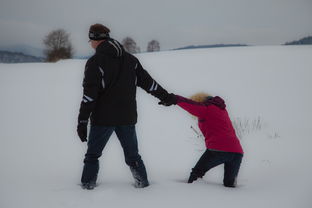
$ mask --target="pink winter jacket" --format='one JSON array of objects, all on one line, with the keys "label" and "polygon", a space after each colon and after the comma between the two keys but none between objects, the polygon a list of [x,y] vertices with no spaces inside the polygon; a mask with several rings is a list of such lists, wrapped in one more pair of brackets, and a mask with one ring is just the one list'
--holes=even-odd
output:
[{"label": "pink winter jacket", "polygon": [[185,98],[181,96],[177,96],[177,104],[182,108],[198,118],[198,125],[205,138],[206,149],[228,152],[240,153],[243,154],[243,150],[241,146],[240,142],[236,135],[235,131],[233,127],[227,111],[226,106],[223,99],[217,96],[208,98],[205,102],[201,103],[195,102],[189,99]]}]

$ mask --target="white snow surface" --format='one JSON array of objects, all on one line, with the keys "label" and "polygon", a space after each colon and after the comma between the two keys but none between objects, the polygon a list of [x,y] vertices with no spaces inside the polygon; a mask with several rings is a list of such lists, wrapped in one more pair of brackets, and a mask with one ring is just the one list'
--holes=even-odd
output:
[{"label": "white snow surface", "polygon": [[133,188],[133,180],[129,169],[124,162],[122,149],[116,136],[111,137],[100,160],[99,185],[92,191],[82,190],[79,185],[87,143],[81,143],[76,133],[76,124],[82,93],[82,83],[85,60],[68,60],[55,63],[19,64],[0,64],[0,94],[1,98],[0,119],[0,208],[30,208],[137,207],[180,207],[225,207],[238,208],[253,207],[312,208],[312,146],[311,136],[312,100],[312,46],[254,46],[244,47],[187,50],[140,54],[138,58],[157,82],[169,91],[186,97],[200,91],[223,97],[226,102],[229,113],[232,119],[238,118],[245,121],[249,121],[260,118],[261,128],[244,134],[241,140],[245,153],[238,179],[238,187],[234,189],[222,187],[223,166],[212,169],[203,178],[191,184],[185,183],[191,170],[204,150],[203,144],[189,126],[196,126],[196,121],[186,112],[176,106],[167,107],[159,106],[156,98],[139,89],[137,97],[139,118],[136,126],[140,152],[145,163],[151,185],[143,189]]}]

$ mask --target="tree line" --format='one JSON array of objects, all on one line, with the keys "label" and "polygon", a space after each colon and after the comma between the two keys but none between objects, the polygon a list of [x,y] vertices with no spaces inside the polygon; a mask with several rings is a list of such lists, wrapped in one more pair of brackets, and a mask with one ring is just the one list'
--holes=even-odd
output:
[{"label": "tree line", "polygon": [[[63,29],[58,29],[52,31],[45,36],[43,40],[43,43],[45,47],[44,51],[45,59],[48,62],[55,62],[61,59],[69,59],[73,57],[74,51],[73,46],[70,39],[70,34]],[[121,42],[125,50],[131,54],[140,53],[140,47],[138,47],[135,41],[130,37],[126,37]],[[160,44],[157,40],[153,40],[148,43],[147,50],[147,52],[153,52],[160,51]]]},{"label": "tree line", "polygon": [[307,36],[309,37],[305,37],[299,40],[288,42],[285,43],[285,45],[311,45],[312,43],[312,36]]}]

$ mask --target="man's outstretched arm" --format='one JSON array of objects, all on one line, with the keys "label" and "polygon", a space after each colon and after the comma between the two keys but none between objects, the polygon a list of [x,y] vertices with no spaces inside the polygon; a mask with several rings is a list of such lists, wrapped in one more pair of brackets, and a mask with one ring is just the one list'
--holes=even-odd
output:
[{"label": "man's outstretched arm", "polygon": [[167,91],[155,81],[145,69],[143,69],[143,68],[139,61],[137,61],[137,63],[135,67],[137,78],[137,86],[138,86],[145,90],[146,92],[151,94],[156,97],[160,100],[162,101],[166,99],[168,96],[169,95]]}]

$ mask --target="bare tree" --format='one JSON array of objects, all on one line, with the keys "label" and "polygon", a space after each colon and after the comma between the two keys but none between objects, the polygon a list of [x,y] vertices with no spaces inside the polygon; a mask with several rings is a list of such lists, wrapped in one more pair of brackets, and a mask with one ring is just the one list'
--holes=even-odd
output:
[{"label": "bare tree", "polygon": [[160,45],[158,41],[157,40],[153,40],[148,43],[147,52],[151,52],[160,51]]},{"label": "bare tree", "polygon": [[52,31],[44,38],[43,42],[46,48],[44,52],[46,56],[46,61],[49,62],[55,62],[61,59],[68,59],[72,58],[73,54],[73,48],[69,38],[69,34],[64,30],[63,29],[59,29],[57,30]]},{"label": "bare tree", "polygon": [[127,37],[123,39],[122,44],[126,51],[132,54],[138,53],[140,52],[140,48],[138,47],[137,47],[136,43],[132,38],[128,37]]}]

